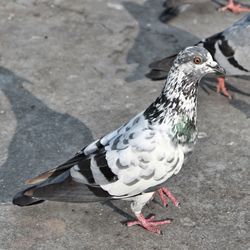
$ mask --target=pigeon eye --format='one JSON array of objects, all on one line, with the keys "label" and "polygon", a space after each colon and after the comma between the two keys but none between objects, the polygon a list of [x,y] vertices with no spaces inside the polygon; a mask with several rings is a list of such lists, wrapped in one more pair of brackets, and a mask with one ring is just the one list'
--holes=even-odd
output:
[{"label": "pigeon eye", "polygon": [[197,64],[201,64],[201,60],[202,61],[200,57],[195,57],[193,60],[194,63]]}]

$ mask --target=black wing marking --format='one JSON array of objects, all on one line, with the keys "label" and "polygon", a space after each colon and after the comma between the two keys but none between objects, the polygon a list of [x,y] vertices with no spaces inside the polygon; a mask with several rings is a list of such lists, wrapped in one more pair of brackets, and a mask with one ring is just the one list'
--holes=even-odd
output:
[{"label": "black wing marking", "polygon": [[223,32],[222,32],[215,34],[215,35],[208,38],[201,42],[206,49],[210,52],[214,60],[216,60],[215,57],[216,50],[215,45],[217,42],[219,47],[219,48],[224,56],[225,56],[230,64],[236,68],[237,68],[242,71],[249,72],[249,71],[239,64],[235,58],[234,57],[235,52],[233,48],[231,47],[223,34]]},{"label": "black wing marking", "polygon": [[95,155],[94,160],[95,160],[97,165],[100,169],[101,172],[104,176],[108,182],[113,182],[117,180],[118,180],[118,176],[113,173],[108,165],[106,158],[106,151],[104,150],[102,150],[99,154]]},{"label": "black wing marking", "polygon": [[215,61],[215,51],[216,53],[215,45],[223,36],[222,32],[219,32],[212,36],[207,38],[196,44],[196,45],[203,44],[204,48],[205,48],[209,51]]},{"label": "black wing marking", "polygon": [[233,48],[229,45],[227,40],[226,40],[224,36],[221,37],[221,42],[219,43],[219,47],[222,53],[227,59],[229,63],[240,70],[247,72],[250,72],[238,63],[234,56],[235,52]]}]

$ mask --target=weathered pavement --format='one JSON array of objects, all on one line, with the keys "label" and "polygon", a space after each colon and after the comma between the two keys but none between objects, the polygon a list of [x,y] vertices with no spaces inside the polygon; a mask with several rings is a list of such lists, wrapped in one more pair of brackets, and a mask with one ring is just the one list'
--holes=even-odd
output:
[{"label": "weathered pavement", "polygon": [[[207,137],[198,141],[196,150],[191,159],[178,175],[170,180],[168,186],[179,199],[182,205],[180,209],[173,207],[171,203],[168,208],[164,208],[156,202],[152,202],[144,211],[145,215],[156,212],[157,218],[173,218],[173,224],[162,227],[164,235],[159,236],[148,233],[137,226],[129,229],[120,223],[131,216],[128,202],[118,201],[112,204],[69,204],[49,202],[36,206],[24,208],[15,207],[10,204],[12,195],[23,186],[23,181],[62,162],[71,156],[88,142],[112,130],[152,102],[162,88],[163,82],[152,82],[144,77],[149,63],[197,41],[199,37],[210,35],[223,29],[239,17],[229,13],[217,13],[215,5],[211,4],[194,6],[167,26],[157,20],[162,9],[160,0],[107,1],[103,0],[68,1],[64,0],[42,1],[15,0],[17,1],[1,1],[0,10],[0,141],[0,203],[0,249],[175,249],[230,249],[244,250],[250,248],[249,226],[250,216],[249,212],[250,202],[249,194],[250,132],[250,89],[249,80],[233,78],[227,80],[231,87],[236,88],[235,100],[231,103],[225,98],[206,87],[208,94],[201,88],[199,92],[199,131],[206,133]],[[209,80],[211,87],[216,85]]]}]

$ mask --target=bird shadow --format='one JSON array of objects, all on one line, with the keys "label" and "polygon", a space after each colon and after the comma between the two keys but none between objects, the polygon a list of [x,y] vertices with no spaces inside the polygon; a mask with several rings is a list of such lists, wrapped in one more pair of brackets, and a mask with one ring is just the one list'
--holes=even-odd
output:
[{"label": "bird shadow", "polygon": [[136,66],[130,74],[125,80],[129,82],[145,78],[145,75],[148,71],[148,66],[151,62],[166,56],[170,55],[179,51],[188,45],[193,44],[199,41],[200,39],[192,34],[178,28],[168,25],[162,23],[157,19],[162,10],[162,0],[146,0],[143,4],[139,4],[131,1],[127,1],[122,3],[124,7],[135,20],[137,21],[139,29],[138,33],[131,48],[128,53],[126,60],[128,64],[135,64]]},{"label": "bird shadow", "polygon": [[124,221],[121,221],[122,225],[123,224],[127,221],[135,219],[134,218],[133,216],[121,209],[113,203],[115,202],[113,201],[108,200],[108,202],[107,200],[104,204],[103,202],[103,205],[107,206],[113,210],[113,211],[126,218]]},{"label": "bird shadow", "polygon": [[[125,218],[125,219],[121,221],[121,224],[125,224],[129,221],[132,221],[136,218],[130,214],[121,209],[113,203],[115,203],[114,199],[113,201],[109,200],[104,202],[103,201],[103,205],[104,205],[110,208],[116,213],[117,213]],[[157,200],[155,198],[150,202],[152,202],[158,206],[162,207],[161,203]],[[148,217],[152,216],[154,214],[148,214]],[[149,203],[147,203],[146,206],[149,206]]]},{"label": "bird shadow", "polygon": [[87,126],[80,120],[66,113],[60,113],[50,108],[44,103],[30,92],[24,85],[33,84],[25,79],[17,75],[8,69],[0,66],[0,89],[7,98],[10,104],[11,108],[16,120],[16,125],[15,132],[8,147],[8,153],[6,161],[0,167],[0,187],[1,191],[0,198],[0,203],[9,203],[16,192],[23,187],[26,179],[36,175],[61,162],[88,143],[93,140],[91,132]]}]

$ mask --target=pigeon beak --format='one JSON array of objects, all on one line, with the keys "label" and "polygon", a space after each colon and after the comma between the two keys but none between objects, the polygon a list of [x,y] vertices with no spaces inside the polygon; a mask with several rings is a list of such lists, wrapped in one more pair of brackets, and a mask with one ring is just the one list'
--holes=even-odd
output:
[{"label": "pigeon beak", "polygon": [[225,75],[226,73],[225,69],[222,67],[217,63],[213,64],[215,65],[208,65],[208,67],[210,67],[215,73],[219,73],[220,74]]}]

